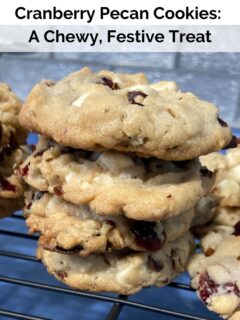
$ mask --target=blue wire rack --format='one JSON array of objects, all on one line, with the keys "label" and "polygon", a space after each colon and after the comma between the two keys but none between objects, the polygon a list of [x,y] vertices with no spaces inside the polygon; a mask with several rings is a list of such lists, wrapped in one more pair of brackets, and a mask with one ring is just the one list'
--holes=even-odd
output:
[{"label": "blue wire rack", "polygon": [[[144,310],[150,312],[181,319],[202,320],[207,320],[212,318],[189,314],[185,312],[176,311],[168,308],[152,306],[151,304],[128,300],[127,296],[120,295],[116,297],[100,294],[73,290],[63,287],[50,284],[45,284],[37,281],[33,281],[12,277],[7,274],[0,274],[0,288],[3,283],[13,286],[13,294],[14,292],[14,287],[19,286],[44,291],[44,294],[51,292],[57,293],[63,295],[70,295],[80,298],[78,299],[85,298],[98,301],[99,302],[106,302],[112,305],[105,318],[107,320],[117,320],[124,307],[131,307],[131,308]],[[19,253],[12,251],[0,250],[0,256],[7,258],[9,264],[15,263],[15,260],[20,260],[34,264],[38,264],[40,262],[32,255]],[[5,317],[18,319],[45,320],[50,318],[39,316],[35,316],[24,313],[21,313],[10,310],[0,309],[0,315]],[[0,229],[0,235],[13,238],[17,243],[21,238],[32,242],[36,242],[38,237],[22,232]],[[168,286],[177,290],[194,292],[193,291],[190,286],[186,284],[177,282],[173,282]],[[12,220],[14,224],[23,219],[22,215],[15,214],[8,218],[8,220]]]}]

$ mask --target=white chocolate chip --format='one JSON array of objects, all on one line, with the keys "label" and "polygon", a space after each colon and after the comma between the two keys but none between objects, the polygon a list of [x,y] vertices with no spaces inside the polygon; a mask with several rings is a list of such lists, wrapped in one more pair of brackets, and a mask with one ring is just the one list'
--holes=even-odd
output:
[{"label": "white chocolate chip", "polygon": [[175,92],[179,91],[179,89],[176,83],[172,81],[161,81],[157,83],[151,85],[151,88],[157,90],[157,91],[170,90],[175,91]]},{"label": "white chocolate chip", "polygon": [[230,177],[238,181],[239,183],[240,181],[240,164],[238,165],[237,165],[231,169],[229,171],[229,177]]},{"label": "white chocolate chip", "polygon": [[78,107],[82,107],[81,106],[87,97],[88,97],[89,93],[86,93],[84,94],[77,99],[72,102],[72,106]]},{"label": "white chocolate chip", "polygon": [[219,183],[217,187],[223,195],[223,196],[227,197],[231,196],[234,192],[235,194],[239,188],[239,184],[236,181],[228,179],[224,179]]},{"label": "white chocolate chip", "polygon": [[234,294],[226,293],[228,294],[212,296],[211,299],[209,306],[209,309],[219,314],[226,316],[231,315],[238,306],[239,302],[239,298]]}]

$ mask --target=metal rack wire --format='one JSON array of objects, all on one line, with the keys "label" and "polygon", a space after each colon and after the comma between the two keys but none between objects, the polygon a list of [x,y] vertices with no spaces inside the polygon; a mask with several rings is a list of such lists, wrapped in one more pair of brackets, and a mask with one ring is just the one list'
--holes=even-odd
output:
[{"label": "metal rack wire", "polygon": [[[107,296],[102,294],[79,291],[47,284],[43,284],[38,282],[15,278],[5,275],[0,274],[0,289],[1,287],[1,283],[7,283],[13,286],[20,286],[43,290],[46,292],[52,292],[76,296],[80,298],[83,297],[89,299],[111,303],[112,305],[110,310],[105,319],[108,320],[117,320],[124,307],[128,307],[140,309],[150,312],[161,314],[163,316],[170,316],[181,319],[202,320],[210,320],[210,318],[203,317],[196,315],[181,312],[166,308],[158,307],[134,301],[129,301],[127,296],[120,295],[116,297]],[[9,310],[0,309],[0,316],[17,319],[42,320],[49,320],[51,319],[39,316],[34,316]],[[35,263],[40,263],[34,256],[3,250],[0,250],[0,256],[12,259],[18,259],[28,261]],[[34,235],[29,235],[26,233],[0,229],[0,235],[4,235],[16,238],[16,239],[21,238],[37,241],[38,237]],[[193,291],[193,289],[188,285],[176,282],[171,282],[168,286],[175,288],[177,290]],[[17,214],[11,215],[11,218],[16,220],[25,218]]]}]

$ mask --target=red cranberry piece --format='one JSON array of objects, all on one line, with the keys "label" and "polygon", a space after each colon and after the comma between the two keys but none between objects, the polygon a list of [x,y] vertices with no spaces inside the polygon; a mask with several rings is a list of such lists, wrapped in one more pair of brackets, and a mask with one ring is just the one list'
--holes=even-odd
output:
[{"label": "red cranberry piece", "polygon": [[165,235],[163,234],[164,239],[162,240],[159,239],[157,234],[154,229],[155,223],[156,222],[138,221],[134,221],[130,228],[133,233],[134,233],[135,237],[135,241],[137,245],[144,248],[148,251],[153,252],[159,250],[163,245],[165,239]]},{"label": "red cranberry piece", "polygon": [[58,277],[63,280],[64,278],[68,276],[68,274],[66,272],[62,271],[57,271],[55,272]]},{"label": "red cranberry piece", "polygon": [[102,78],[102,83],[100,84],[105,85],[107,86],[113,90],[117,90],[121,88],[119,86],[118,84],[113,82],[110,78],[102,77],[101,80]]},{"label": "red cranberry piece", "polygon": [[63,191],[61,186],[55,186],[53,189],[54,193],[58,196],[62,196],[63,195]]},{"label": "red cranberry piece", "polygon": [[140,106],[144,106],[143,104],[139,103],[136,101],[135,102],[135,98],[138,96],[142,96],[140,97],[146,98],[147,96],[146,94],[140,91],[132,91],[128,92],[128,99],[130,103],[131,104],[135,104]]},{"label": "red cranberry piece", "polygon": [[238,236],[240,236],[240,221],[239,221],[235,224],[234,229],[233,235]]},{"label": "red cranberry piece", "polygon": [[23,177],[27,175],[29,171],[29,167],[30,163],[28,163],[28,164],[24,166],[21,170],[21,174]]},{"label": "red cranberry piece", "polygon": [[228,127],[227,123],[224,121],[219,117],[217,119],[221,126],[224,127]]},{"label": "red cranberry piece", "polygon": [[212,295],[217,293],[217,286],[210,278],[207,272],[205,272],[200,275],[199,284],[199,294],[202,300],[206,303],[207,299]]},{"label": "red cranberry piece", "polygon": [[16,192],[16,186],[13,185],[1,175],[0,176],[0,188],[6,191],[9,191]]},{"label": "red cranberry piece", "polygon": [[201,171],[202,176],[210,178],[212,178],[213,174],[213,172],[209,170],[208,169],[208,168],[204,166],[204,167],[200,169],[200,173]]},{"label": "red cranberry piece", "polygon": [[32,202],[31,203],[30,201],[26,207],[27,211],[28,210],[32,207]]},{"label": "red cranberry piece", "polygon": [[213,250],[210,246],[206,251],[205,254],[205,256],[209,257],[209,256],[213,255],[215,251],[214,252],[214,248]]},{"label": "red cranberry piece", "polygon": [[207,303],[208,298],[213,295],[218,294],[221,292],[221,294],[232,293],[239,297],[240,296],[240,292],[236,284],[232,283],[227,283],[222,285],[218,285],[212,280],[210,278],[207,272],[205,272],[200,275],[199,284],[199,294],[202,300],[206,303]]}]

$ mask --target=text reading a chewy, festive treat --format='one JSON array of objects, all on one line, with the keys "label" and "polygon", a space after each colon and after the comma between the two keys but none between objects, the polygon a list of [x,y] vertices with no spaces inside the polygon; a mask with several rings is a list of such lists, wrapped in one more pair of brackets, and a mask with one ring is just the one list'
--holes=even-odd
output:
[{"label": "text reading a chewy, festive treat", "polygon": [[119,43],[163,43],[164,41],[168,41],[174,43],[212,43],[212,35],[209,30],[199,33],[189,33],[181,32],[176,29],[168,30],[168,32],[162,33],[155,33],[147,32],[144,30],[138,30],[129,33],[119,32],[115,29],[109,30],[103,33],[94,32],[90,32],[68,33],[64,32],[59,29],[54,30],[47,30],[42,35],[38,34],[36,30],[33,30],[29,38],[29,43],[38,43],[44,41],[50,43],[72,43],[76,42],[81,43],[86,43],[90,46],[100,45],[108,43],[114,44]]}]

